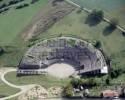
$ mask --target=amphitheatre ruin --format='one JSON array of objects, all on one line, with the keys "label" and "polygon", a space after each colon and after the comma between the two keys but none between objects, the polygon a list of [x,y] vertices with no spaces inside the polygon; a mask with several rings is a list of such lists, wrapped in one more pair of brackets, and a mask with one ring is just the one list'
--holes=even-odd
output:
[{"label": "amphitheatre ruin", "polygon": [[58,38],[53,38],[45,40],[41,42],[37,43],[28,50],[22,59],[18,67],[17,73],[18,75],[37,74],[50,74],[50,75],[62,78],[68,77],[72,75],[89,74],[104,74],[108,73],[108,69],[106,64],[105,59],[103,55],[100,50],[96,49],[92,44],[86,41],[80,39],[68,37],[56,37]]}]

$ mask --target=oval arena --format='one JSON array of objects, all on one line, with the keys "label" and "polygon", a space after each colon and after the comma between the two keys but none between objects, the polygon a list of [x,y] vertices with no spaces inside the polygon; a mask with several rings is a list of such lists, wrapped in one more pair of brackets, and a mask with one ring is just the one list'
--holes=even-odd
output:
[{"label": "oval arena", "polygon": [[68,77],[75,74],[104,74],[108,73],[108,68],[105,61],[104,57],[100,50],[97,49],[93,47],[94,46],[90,43],[80,39],[68,37],[58,37],[56,38],[48,39],[36,44],[37,45],[32,46],[26,53],[20,63],[18,67],[17,73],[18,75],[37,74],[49,74],[61,78]]}]

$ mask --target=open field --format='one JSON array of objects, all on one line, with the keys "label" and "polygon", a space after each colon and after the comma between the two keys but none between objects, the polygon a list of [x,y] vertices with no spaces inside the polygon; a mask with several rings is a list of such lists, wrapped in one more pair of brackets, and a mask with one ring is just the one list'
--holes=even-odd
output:
[{"label": "open field", "polygon": [[[43,6],[47,4],[48,1],[46,0],[40,0],[34,4],[31,5],[27,7],[20,9],[17,10],[13,8],[14,9],[10,9],[7,13],[3,14],[0,14],[0,23],[1,21],[0,26],[1,26],[0,33],[0,46],[10,46],[11,50],[10,49],[9,53],[6,53],[1,56],[0,57],[0,65],[3,66],[17,66],[24,53],[26,49],[26,44],[22,39],[20,35],[21,31],[26,27],[35,15],[40,9],[42,9]],[[30,0],[25,0],[24,3],[32,1]],[[7,2],[10,0],[3,0]]]},{"label": "open field", "polygon": [[[31,20],[32,18],[42,7],[43,6],[47,3],[47,0],[38,0],[40,1],[36,3],[27,7],[20,9],[17,10],[13,8],[14,9],[10,9],[7,13],[3,14],[0,14],[0,23],[1,21],[0,26],[1,27],[0,34],[0,45],[7,45],[11,43],[18,35],[19,37],[19,34],[24,28]],[[32,0],[27,0],[24,2],[29,2]]]},{"label": "open field", "polygon": [[70,80],[71,79],[59,79],[51,76],[45,75],[40,75],[28,76],[16,77],[16,72],[11,72],[6,75],[5,76],[6,80],[7,80],[12,83],[15,84],[19,85],[34,84],[38,84],[44,87],[48,88],[54,86],[64,86],[68,84]]},{"label": "open field", "polygon": [[125,1],[123,0],[71,0],[74,2],[80,5],[89,9],[93,9],[102,10],[105,12],[105,17],[110,18],[117,18],[120,22],[121,25],[125,27],[125,20],[124,22],[125,14]]},{"label": "open field", "polygon": [[20,91],[19,89],[12,88],[5,84],[0,80],[0,96],[9,96],[14,94]]}]

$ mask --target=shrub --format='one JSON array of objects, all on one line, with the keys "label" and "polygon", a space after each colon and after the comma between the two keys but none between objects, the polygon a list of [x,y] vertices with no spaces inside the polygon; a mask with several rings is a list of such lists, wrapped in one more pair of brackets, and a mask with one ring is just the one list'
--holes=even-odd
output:
[{"label": "shrub", "polygon": [[72,97],[73,95],[73,86],[71,84],[67,85],[64,89],[64,93],[63,91],[64,95],[64,96],[68,97]]},{"label": "shrub", "polygon": [[82,84],[82,80],[81,79],[73,78],[71,81],[71,83],[74,88],[78,88],[80,84],[81,86]]},{"label": "shrub", "polygon": [[31,3],[32,4],[33,4],[39,1],[40,0],[32,0]]},{"label": "shrub", "polygon": [[96,80],[94,78],[90,78],[85,80],[81,79],[77,79],[75,78],[71,80],[71,83],[74,88],[79,88],[79,86],[80,86],[89,87],[87,88],[92,87],[97,85],[97,84]]},{"label": "shrub", "polygon": [[16,4],[25,0],[12,0],[8,2],[10,3],[7,5],[11,5]]},{"label": "shrub", "polygon": [[110,78],[108,76],[105,81],[106,85],[110,85]]},{"label": "shrub", "polygon": [[16,9],[21,9],[22,8],[30,6],[28,5],[30,4],[25,4],[27,3],[16,6]]},{"label": "shrub", "polygon": [[123,73],[124,73],[124,70],[120,69],[112,69],[112,71],[110,73],[110,77],[112,78],[116,78]]},{"label": "shrub", "polygon": [[5,9],[0,9],[0,13],[2,13],[9,10],[9,8],[3,8]]},{"label": "shrub", "polygon": [[3,3],[0,7],[0,9],[7,7],[7,4]]},{"label": "shrub", "polygon": [[94,47],[98,49],[101,48],[101,42],[99,41],[97,41],[94,46]]}]

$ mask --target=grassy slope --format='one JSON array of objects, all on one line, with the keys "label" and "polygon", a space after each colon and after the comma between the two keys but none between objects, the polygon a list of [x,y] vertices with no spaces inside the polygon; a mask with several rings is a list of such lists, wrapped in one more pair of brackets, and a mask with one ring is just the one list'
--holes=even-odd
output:
[{"label": "grassy slope", "polygon": [[39,84],[47,88],[53,86],[65,86],[69,81],[69,79],[60,79],[53,77],[45,75],[28,76],[16,77],[16,73],[12,72],[14,73],[10,72],[12,73],[8,73],[5,77],[9,82],[20,85],[25,84]]},{"label": "grassy slope", "polygon": [[13,88],[12,88],[7,85],[6,86],[3,82],[2,83],[0,79],[0,95],[3,95],[8,96],[16,93],[20,91],[20,90]]},{"label": "grassy slope", "polygon": [[[14,8],[10,10],[6,13],[4,15],[0,15],[0,28],[1,26],[0,33],[0,43],[1,45],[5,45],[12,42],[15,38],[21,31],[31,20],[34,15],[41,9],[41,7],[47,3],[47,0],[38,0],[40,1],[35,4],[31,5],[28,7],[17,10],[14,10]],[[24,1],[27,2],[32,0],[26,0],[28,1]]]}]

